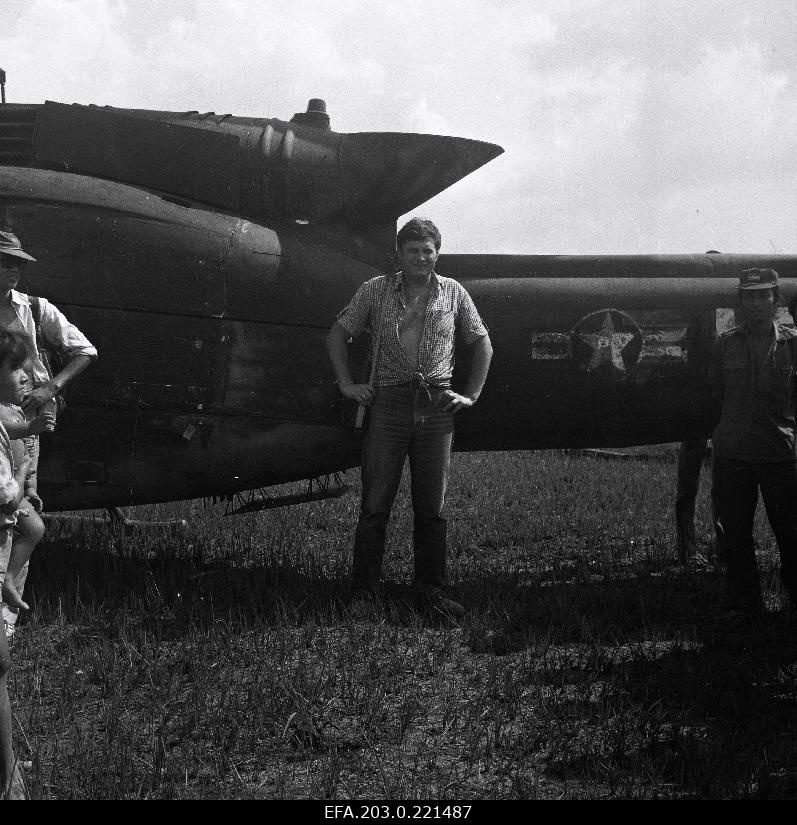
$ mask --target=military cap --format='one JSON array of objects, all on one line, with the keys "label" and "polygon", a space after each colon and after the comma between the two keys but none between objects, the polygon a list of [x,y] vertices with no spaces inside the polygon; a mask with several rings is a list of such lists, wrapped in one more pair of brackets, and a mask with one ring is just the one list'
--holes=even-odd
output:
[{"label": "military cap", "polygon": [[34,257],[23,251],[21,243],[15,234],[9,231],[0,231],[0,253],[32,261],[36,260]]},{"label": "military cap", "polygon": [[737,289],[747,291],[753,290],[772,289],[777,288],[779,283],[779,277],[777,272],[771,268],[750,268],[752,269],[742,270],[740,276],[740,281]]}]

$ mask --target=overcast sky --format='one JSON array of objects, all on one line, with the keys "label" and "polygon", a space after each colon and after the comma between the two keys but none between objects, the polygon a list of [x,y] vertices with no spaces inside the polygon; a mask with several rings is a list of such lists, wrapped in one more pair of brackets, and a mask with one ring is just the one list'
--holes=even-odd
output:
[{"label": "overcast sky", "polygon": [[499,143],[507,152],[416,211],[439,223],[447,252],[588,253],[797,252],[797,1],[777,0],[390,0],[1,0],[0,65],[8,72],[7,97],[12,102],[38,103],[46,100],[174,110],[196,110],[288,119],[313,97],[325,98],[335,131],[398,131],[449,134]]}]

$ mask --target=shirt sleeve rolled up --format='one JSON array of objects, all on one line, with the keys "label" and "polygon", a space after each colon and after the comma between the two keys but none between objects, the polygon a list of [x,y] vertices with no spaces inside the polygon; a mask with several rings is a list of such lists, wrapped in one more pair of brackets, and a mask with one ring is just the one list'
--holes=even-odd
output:
[{"label": "shirt sleeve rolled up", "polygon": [[470,295],[465,288],[458,284],[459,288],[458,329],[458,334],[461,342],[467,346],[472,344],[479,339],[487,335],[488,331],[481,318]]},{"label": "shirt sleeve rolled up", "polygon": [[337,322],[352,337],[358,336],[367,326],[371,317],[375,287],[375,283],[380,278],[376,278],[362,284],[358,289],[350,302],[337,316]]},{"label": "shirt sleeve rolled up", "polygon": [[64,316],[57,307],[45,299],[40,298],[41,318],[40,326],[43,339],[51,345],[57,347],[70,356],[83,355],[93,358],[97,358],[97,350],[81,331]]}]

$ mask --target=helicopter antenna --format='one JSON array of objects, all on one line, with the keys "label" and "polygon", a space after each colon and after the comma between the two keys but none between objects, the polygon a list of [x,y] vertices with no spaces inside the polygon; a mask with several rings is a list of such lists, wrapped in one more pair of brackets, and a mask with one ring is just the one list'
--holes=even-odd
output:
[{"label": "helicopter antenna", "polygon": [[6,102],[5,89],[6,77],[6,73],[4,69],[0,68],[0,103],[5,104]]}]

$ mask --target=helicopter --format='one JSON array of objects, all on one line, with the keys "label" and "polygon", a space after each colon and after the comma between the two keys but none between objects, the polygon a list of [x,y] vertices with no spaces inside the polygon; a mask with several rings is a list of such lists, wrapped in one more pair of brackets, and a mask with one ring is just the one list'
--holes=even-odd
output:
[{"label": "helicopter", "polygon": [[[225,499],[236,513],[342,494],[341,472],[359,464],[362,433],[343,425],[341,402],[326,355],[325,337],[337,314],[362,282],[392,269],[397,220],[502,153],[501,146],[459,137],[391,132],[339,133],[332,130],[324,101],[316,98],[289,120],[56,103],[0,105],[0,217],[39,261],[27,269],[20,289],[49,298],[98,346],[99,358],[69,389],[67,410],[44,450],[39,483],[51,510],[107,508],[207,497]],[[482,451],[623,447],[706,437],[712,422],[705,355],[717,333],[732,322],[735,280],[743,267],[773,267],[779,272],[785,301],[797,295],[797,257],[786,255],[726,255],[714,251],[683,255],[440,255],[437,270],[464,283],[488,327],[495,353],[489,379],[477,406],[458,415],[455,450]],[[268,487],[307,479],[307,493],[270,499]],[[364,368],[369,347],[366,334],[350,344],[352,359]]]}]

